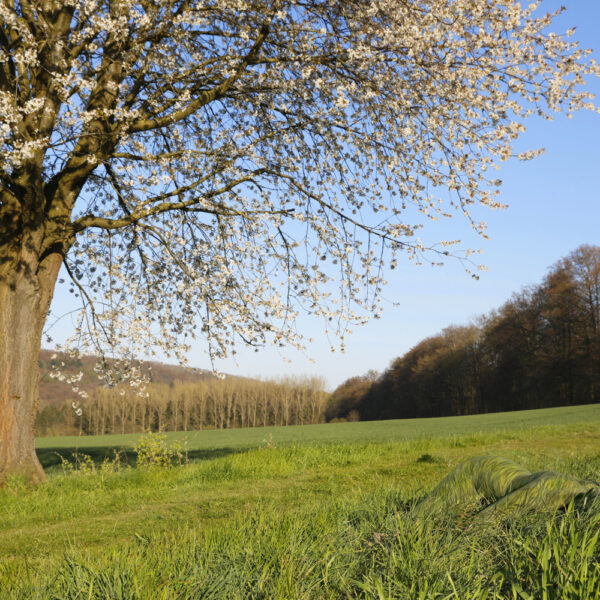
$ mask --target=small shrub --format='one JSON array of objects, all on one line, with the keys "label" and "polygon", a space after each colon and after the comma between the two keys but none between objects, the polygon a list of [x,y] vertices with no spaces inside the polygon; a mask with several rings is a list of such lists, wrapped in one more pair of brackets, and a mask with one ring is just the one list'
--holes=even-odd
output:
[{"label": "small shrub", "polygon": [[107,474],[118,472],[122,469],[123,465],[121,460],[121,456],[120,452],[113,448],[114,456],[112,459],[108,456],[104,458],[104,459],[100,466],[100,472],[102,475]]},{"label": "small shrub", "polygon": [[96,469],[95,464],[91,456],[82,453],[76,455],[76,467],[78,472],[82,475],[88,476],[96,474]]},{"label": "small shrub", "polygon": [[166,434],[162,432],[154,433],[148,430],[139,440],[134,449],[137,455],[136,462],[137,466],[148,467],[168,467],[177,464],[186,464],[189,462],[186,447],[181,445],[179,442],[175,442],[169,446],[166,441]]},{"label": "small shrub", "polygon": [[75,452],[72,456],[74,461],[70,461],[60,454],[56,453],[60,459],[63,474],[74,474],[87,476],[94,475],[99,475],[103,476],[107,474],[119,472],[123,467],[120,451],[114,450],[114,457],[106,456],[101,464],[97,467],[92,457],[83,453]]},{"label": "small shrub", "polygon": [[61,465],[63,474],[70,474],[89,475],[97,473],[93,459],[87,454],[76,452],[73,456],[74,461],[72,462],[59,454],[58,455],[61,461]]}]

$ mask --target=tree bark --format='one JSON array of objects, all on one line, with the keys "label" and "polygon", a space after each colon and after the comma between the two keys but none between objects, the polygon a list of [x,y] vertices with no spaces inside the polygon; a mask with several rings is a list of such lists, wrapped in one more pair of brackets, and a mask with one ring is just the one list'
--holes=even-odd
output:
[{"label": "tree bark", "polygon": [[38,244],[35,236],[29,236],[20,243],[21,248],[16,252],[13,244],[10,255],[3,252],[0,258],[0,486],[12,475],[22,475],[35,484],[46,477],[35,452],[34,425],[39,399],[39,355],[42,333],[62,259],[58,254],[49,255],[40,263],[38,259]]}]

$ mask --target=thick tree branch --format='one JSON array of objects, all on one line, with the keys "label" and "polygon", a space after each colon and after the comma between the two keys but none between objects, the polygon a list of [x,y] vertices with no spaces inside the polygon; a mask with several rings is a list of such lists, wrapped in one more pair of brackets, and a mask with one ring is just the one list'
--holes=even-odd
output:
[{"label": "thick tree branch", "polygon": [[268,169],[258,169],[247,176],[238,179],[218,189],[201,196],[178,202],[163,202],[145,209],[136,209],[130,214],[117,219],[113,219],[91,215],[85,215],[73,222],[72,227],[75,233],[79,233],[85,229],[94,227],[109,230],[118,229],[132,225],[151,217],[169,212],[180,211],[195,212],[216,215],[224,217],[243,217],[248,218],[260,215],[283,215],[292,213],[294,209],[268,210],[241,210],[218,203],[213,204],[211,208],[200,205],[234,189],[244,183],[253,182],[255,177],[266,172]]},{"label": "thick tree branch", "polygon": [[139,120],[131,124],[128,128],[128,132],[140,132],[169,126],[186,118],[197,111],[202,107],[219,98],[223,97],[240,78],[250,63],[258,54],[269,33],[270,27],[270,22],[266,22],[261,28],[260,32],[251,49],[242,59],[233,74],[229,77],[220,85],[210,90],[202,92],[196,99],[192,101],[184,108],[162,117],[149,118]]}]

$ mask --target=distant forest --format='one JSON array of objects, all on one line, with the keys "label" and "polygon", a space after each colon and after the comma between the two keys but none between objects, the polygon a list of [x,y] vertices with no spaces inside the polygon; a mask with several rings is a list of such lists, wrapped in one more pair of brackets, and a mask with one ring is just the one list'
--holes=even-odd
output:
[{"label": "distant forest", "polygon": [[[137,396],[129,386],[101,387],[94,369],[94,356],[71,362],[64,356],[66,374],[84,372],[79,387],[89,392],[88,400],[78,399],[67,384],[50,379],[51,361],[48,350],[41,353],[40,409],[36,422],[37,435],[125,433],[158,430],[219,429],[239,427],[308,424],[328,421],[369,420],[460,415],[592,403],[600,401],[600,246],[583,245],[551,267],[543,281],[516,294],[499,309],[466,326],[450,326],[437,335],[423,340],[379,375],[373,372],[350,378],[330,394],[326,392],[324,379],[304,377],[264,381],[229,376],[222,381],[209,372],[155,363],[144,363],[146,369],[151,364],[152,380],[145,398]],[[74,400],[81,402],[82,414],[77,415],[70,404]]]},{"label": "distant forest", "polygon": [[327,419],[368,420],[459,415],[592,403],[600,401],[600,246],[583,245],[552,266],[541,284],[523,289],[500,308],[466,326],[450,326],[437,335],[425,339],[399,358],[381,375],[372,372],[348,379],[334,391],[327,412]]}]

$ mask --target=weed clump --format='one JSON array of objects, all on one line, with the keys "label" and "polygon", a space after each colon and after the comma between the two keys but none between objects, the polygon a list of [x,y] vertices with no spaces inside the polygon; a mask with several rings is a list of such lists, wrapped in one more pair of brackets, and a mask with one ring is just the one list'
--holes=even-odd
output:
[{"label": "weed clump", "polygon": [[71,474],[85,476],[98,475],[104,475],[112,473],[120,472],[127,464],[126,460],[123,460],[120,452],[114,449],[114,457],[106,456],[102,462],[98,466],[90,455],[76,451],[72,456],[73,460],[70,461],[60,454],[56,453],[60,459],[63,474]]},{"label": "weed clump", "polygon": [[188,464],[189,462],[186,444],[182,445],[178,441],[168,445],[166,433],[160,432],[155,433],[151,431],[147,431],[139,440],[134,448],[136,455],[136,465],[139,467],[168,467],[176,465]]}]

